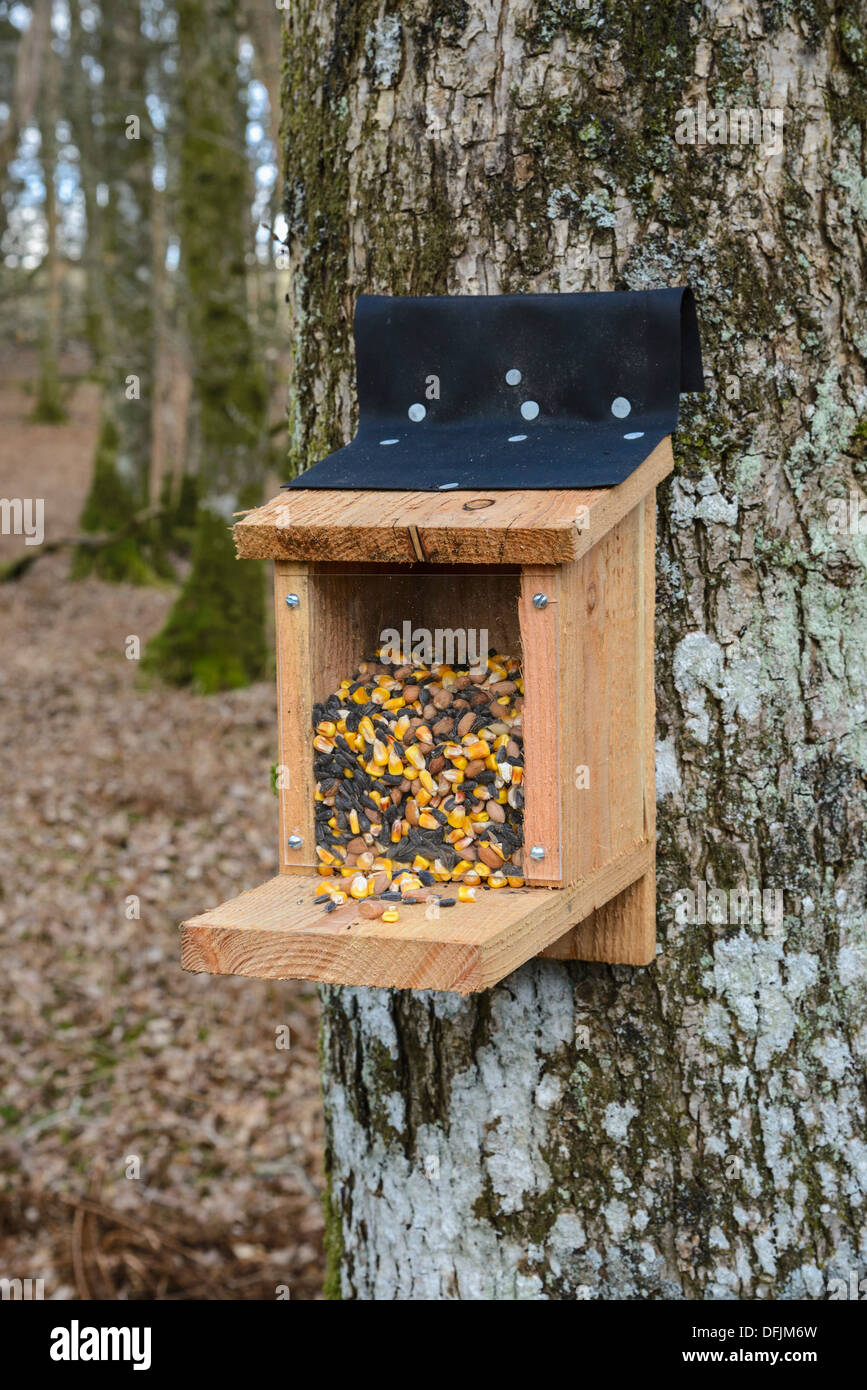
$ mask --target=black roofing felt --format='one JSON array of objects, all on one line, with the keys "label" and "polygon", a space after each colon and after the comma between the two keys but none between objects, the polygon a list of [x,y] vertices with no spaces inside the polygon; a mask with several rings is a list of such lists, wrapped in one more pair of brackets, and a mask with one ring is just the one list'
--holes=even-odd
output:
[{"label": "black roofing felt", "polygon": [[502,296],[423,297],[359,297],[354,318],[360,426],[353,441],[284,486],[290,488],[398,490],[503,489],[568,489],[614,485],[623,481],[677,425],[679,394],[704,390],[699,335],[693,295],[688,288],[642,291]]}]

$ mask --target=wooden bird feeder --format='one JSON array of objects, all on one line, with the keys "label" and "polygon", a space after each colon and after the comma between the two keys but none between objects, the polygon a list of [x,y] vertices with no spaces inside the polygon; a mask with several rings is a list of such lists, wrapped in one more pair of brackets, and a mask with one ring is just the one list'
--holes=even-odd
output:
[{"label": "wooden bird feeder", "polygon": [[[304,474],[234,527],[239,557],[274,560],[280,765],[289,772],[279,792],[280,858],[277,876],[182,925],[182,964],[187,970],[365,986],[474,992],[489,988],[535,955],[635,965],[649,964],[655,953],[654,611],[655,489],[674,467],[670,439],[681,391],[703,389],[694,302],[688,289],[604,294],[426,299],[361,298],[355,318],[360,427],[352,443]],[[312,902],[317,890],[312,712],[379,644],[382,632],[410,621],[416,630],[487,628],[492,646],[521,658],[524,682],[524,887],[487,890],[432,919],[422,904],[402,906],[396,923],[364,919],[353,900],[329,914]]]}]

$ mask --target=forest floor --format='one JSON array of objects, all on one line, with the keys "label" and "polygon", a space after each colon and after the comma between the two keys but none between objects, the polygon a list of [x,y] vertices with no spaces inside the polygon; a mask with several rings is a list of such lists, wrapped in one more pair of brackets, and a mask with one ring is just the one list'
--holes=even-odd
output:
[{"label": "forest floor", "polygon": [[[127,636],[146,639],[160,627],[174,590],[68,582],[69,551],[40,558],[18,581],[0,586],[0,809],[0,929],[4,946],[0,996],[4,1025],[0,1119],[0,1276],[44,1279],[45,1298],[273,1299],[322,1297],[321,1114],[317,1061],[318,1001],[310,985],[184,974],[179,967],[177,924],[276,873],[276,803],[268,782],[275,751],[275,699],[271,682],[213,698],[139,685],[138,663],[124,656]],[[68,422],[54,427],[31,423],[32,398],[20,364],[16,374],[0,362],[0,491],[5,497],[44,497],[46,539],[73,534],[89,479],[99,406],[98,387],[83,379],[74,386]],[[0,535],[0,565],[22,554],[23,538]]]}]

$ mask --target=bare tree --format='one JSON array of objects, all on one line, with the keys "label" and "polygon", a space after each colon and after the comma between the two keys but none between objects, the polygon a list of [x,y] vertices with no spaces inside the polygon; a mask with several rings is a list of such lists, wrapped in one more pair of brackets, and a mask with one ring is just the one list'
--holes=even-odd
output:
[{"label": "bare tree", "polygon": [[[293,260],[291,433],[298,467],[347,440],[352,428],[350,311],[357,291],[461,294],[693,285],[699,299],[709,395],[683,412],[675,478],[660,491],[658,567],[659,956],[646,970],[535,960],[482,997],[323,989],[323,1081],[328,1127],[330,1293],[354,1298],[827,1298],[828,1280],[864,1268],[867,951],[865,947],[864,537],[833,524],[865,475],[864,229],[856,208],[864,177],[865,54],[857,0],[831,6],[582,4],[424,0],[410,8],[295,0],[287,18],[284,107],[287,202]],[[676,894],[706,883],[724,891],[753,886],[782,894],[783,912],[767,920],[677,921]]]},{"label": "bare tree", "polygon": [[263,474],[265,407],[262,376],[254,355],[247,313],[246,257],[251,243],[244,110],[238,83],[238,9],[228,1],[179,0],[178,11],[182,89],[180,117],[182,124],[179,225],[199,441],[198,470],[199,505],[191,571],[163,629],[149,646],[144,665],[175,684],[193,684],[206,691],[244,684],[264,672],[264,579],[259,566],[240,566],[235,561],[230,529],[233,513],[260,500]]}]

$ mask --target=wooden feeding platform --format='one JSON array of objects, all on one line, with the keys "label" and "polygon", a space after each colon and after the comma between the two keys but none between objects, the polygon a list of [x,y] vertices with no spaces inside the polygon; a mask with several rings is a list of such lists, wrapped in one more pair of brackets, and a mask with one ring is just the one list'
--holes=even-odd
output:
[{"label": "wooden feeding platform", "polygon": [[[271,978],[303,978],[332,984],[473,992],[488,989],[535,955],[645,966],[655,955],[654,617],[656,487],[674,467],[667,434],[619,482],[592,487],[451,487],[446,491],[304,486],[306,476],[236,524],[238,557],[274,560],[280,765],[290,772],[279,792],[280,872],[266,882],[182,924],[181,961],[186,970]],[[475,899],[431,915],[423,904],[401,904],[398,921],[368,920],[353,899],[329,913],[312,901],[319,888],[312,751],[313,711],[378,645],[382,631],[406,621],[427,629],[487,628],[493,648],[519,656],[523,677],[523,887],[479,890]]]}]

